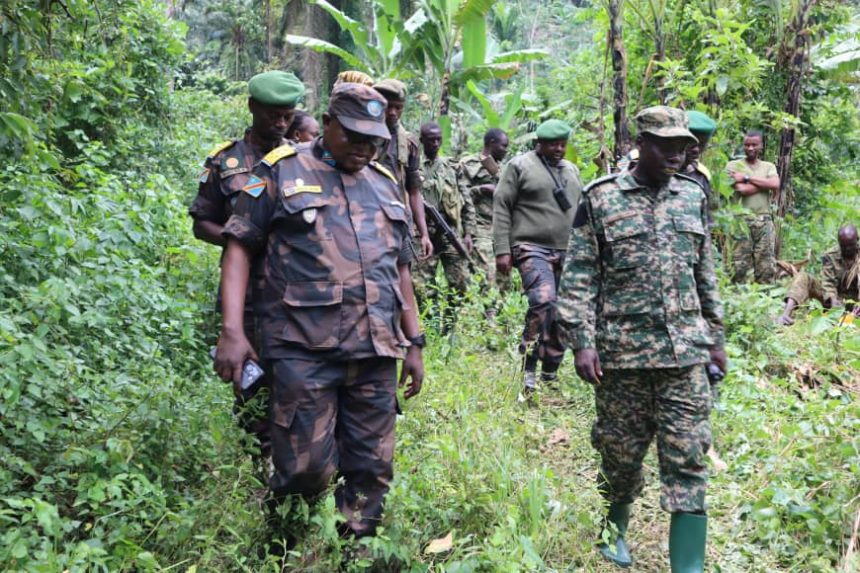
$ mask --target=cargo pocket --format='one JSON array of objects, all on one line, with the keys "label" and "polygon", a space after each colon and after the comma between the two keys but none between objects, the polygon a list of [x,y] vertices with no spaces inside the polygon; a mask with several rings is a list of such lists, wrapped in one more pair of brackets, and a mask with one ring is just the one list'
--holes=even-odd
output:
[{"label": "cargo pocket", "polygon": [[397,284],[393,284],[392,288],[394,295],[394,305],[392,315],[392,332],[394,333],[398,346],[403,347],[407,346],[407,339],[401,327],[401,320],[404,308],[408,306]]},{"label": "cargo pocket", "polygon": [[700,251],[705,234],[705,230],[702,220],[694,216],[677,216],[673,218],[673,224],[677,238],[676,248],[678,256],[689,261],[693,264],[698,263]]},{"label": "cargo pocket", "polygon": [[282,334],[282,340],[295,343],[310,349],[329,349],[337,347],[340,340],[343,288],[342,283],[323,281],[289,283],[284,291],[283,302],[287,306],[286,317],[286,325]]},{"label": "cargo pocket", "polygon": [[277,401],[272,404],[272,419],[273,423],[285,429],[289,429],[293,422],[298,406],[298,402],[283,402]]}]

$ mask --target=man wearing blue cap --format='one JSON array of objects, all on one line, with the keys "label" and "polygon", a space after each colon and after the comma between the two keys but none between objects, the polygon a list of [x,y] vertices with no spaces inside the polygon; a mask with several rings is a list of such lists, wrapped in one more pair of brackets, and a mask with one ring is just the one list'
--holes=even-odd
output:
[{"label": "man wearing blue cap", "polygon": [[529,304],[520,349],[526,355],[523,381],[525,394],[536,389],[536,366],[541,361],[541,379],[545,382],[555,380],[565,352],[555,325],[556,292],[564,261],[568,238],[582,187],[577,167],[564,159],[571,128],[563,121],[552,119],[541,124],[536,131],[537,143],[535,149],[513,158],[503,170],[493,198],[493,233],[497,272],[505,276],[514,266],[518,269]]},{"label": "man wearing blue cap", "polygon": [[[214,148],[204,161],[204,170],[200,177],[198,193],[189,210],[196,238],[225,248],[227,240],[221,235],[223,227],[231,215],[239,193],[264,155],[276,147],[285,143],[285,133],[293,118],[295,107],[304,94],[304,85],[294,74],[281,71],[271,71],[255,75],[248,83],[249,94],[248,107],[252,117],[252,124],[241,138],[225,141]],[[237,396],[237,410],[243,410],[240,415],[240,425],[259,439],[262,455],[267,458],[270,449],[266,417],[266,403],[245,408],[247,402],[254,397],[263,385],[257,384]],[[248,340],[256,341],[253,305],[249,288],[245,304],[244,323]],[[221,311],[220,287],[215,310]]]}]

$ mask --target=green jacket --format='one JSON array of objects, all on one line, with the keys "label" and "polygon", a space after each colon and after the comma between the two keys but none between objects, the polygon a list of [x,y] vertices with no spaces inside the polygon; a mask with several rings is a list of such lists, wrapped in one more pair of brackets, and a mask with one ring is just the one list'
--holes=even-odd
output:
[{"label": "green jacket", "polygon": [[684,176],[675,176],[658,191],[642,187],[627,171],[594,181],[585,189],[576,217],[558,295],[558,322],[564,341],[573,349],[596,348],[604,368],[677,368],[708,362],[710,347],[724,342],[722,312],[707,225],[707,201],[701,186]]}]

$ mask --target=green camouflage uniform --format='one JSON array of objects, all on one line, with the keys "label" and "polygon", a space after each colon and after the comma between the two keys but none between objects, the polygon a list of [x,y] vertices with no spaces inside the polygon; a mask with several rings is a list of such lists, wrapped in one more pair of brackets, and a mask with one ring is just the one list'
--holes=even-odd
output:
[{"label": "green camouflage uniform", "polygon": [[800,272],[794,278],[786,293],[786,298],[792,298],[800,305],[811,299],[815,299],[824,304],[832,298],[837,298],[843,302],[847,300],[860,300],[860,292],[858,292],[858,274],[860,274],[860,257],[853,261],[847,261],[843,260],[840,249],[836,248],[825,253],[822,258],[821,275],[821,282],[807,272]]},{"label": "green camouflage uniform", "polygon": [[[529,303],[522,337],[521,350],[533,348],[526,362],[526,371],[534,371],[538,358],[542,363],[542,370],[547,373],[555,372],[563,359],[564,349],[554,324],[556,316],[556,292],[564,262],[568,238],[582,187],[577,167],[563,159],[554,167],[543,163],[537,151],[530,151],[514,158],[505,166],[495,193],[493,214],[495,255],[512,254],[513,264],[520,272],[524,291]],[[552,195],[557,182],[563,187],[571,208],[563,211]],[[547,170],[552,169],[555,181]]]},{"label": "green camouflage uniform", "polygon": [[[735,199],[752,213],[744,218],[745,224],[740,232],[733,235],[734,247],[732,258],[734,281],[743,282],[752,270],[756,282],[766,284],[773,282],[775,275],[775,233],[773,220],[770,210],[770,193],[766,190],[748,196],[741,196],[735,192]],[[754,166],[750,166],[744,159],[730,161],[725,168],[727,173],[737,173],[766,178],[777,176],[776,165],[759,159]]]},{"label": "green camouflage uniform", "polygon": [[[475,213],[471,198],[458,187],[455,167],[449,159],[438,157],[434,160],[424,159],[422,166],[422,192],[425,201],[438,209],[451,227],[461,239],[465,234],[475,235]],[[416,290],[416,296],[426,297],[429,284],[433,282],[438,264],[441,260],[449,287],[462,295],[467,289],[470,276],[468,261],[459,254],[451,241],[430,215],[426,215],[429,234],[434,246],[434,253],[430,258],[415,263],[412,275]]]},{"label": "green camouflage uniform", "polygon": [[262,342],[261,352],[265,367],[272,375],[271,423],[274,473],[269,484],[276,499],[289,494],[317,495],[324,490],[337,470],[344,479],[336,488],[336,501],[350,529],[357,535],[372,534],[382,513],[384,496],[391,480],[396,409],[396,359],[403,358],[407,343],[399,323],[405,303],[399,288],[399,269],[411,261],[409,218],[400,190],[387,172],[374,164],[350,175],[337,169],[319,140],[293,148],[284,145],[264,157],[240,197],[223,233],[263,257],[263,278],[255,290]]},{"label": "green camouflage uniform", "polygon": [[709,360],[709,347],[723,342],[722,310],[713,266],[707,222],[707,202],[700,185],[680,175],[658,190],[643,188],[628,171],[594,181],[585,190],[575,219],[559,294],[558,323],[563,339],[574,350],[596,348],[605,375],[595,389],[597,417],[592,430],[592,442],[603,460],[598,484],[605,497],[613,503],[630,503],[643,491],[642,460],[656,434],[661,480],[661,506],[669,512],[695,512],[704,510],[707,473],[705,455],[710,443],[710,390],[704,366]]},{"label": "green camouflage uniform", "polygon": [[[476,223],[476,229],[473,238],[476,252],[475,260],[483,269],[486,275],[488,285],[493,285],[501,292],[506,292],[510,289],[511,281],[509,275],[497,276],[496,271],[493,247],[493,196],[480,190],[480,185],[497,185],[499,180],[500,168],[492,157],[481,154],[466,155],[461,159],[457,167],[457,173],[458,183],[462,192],[470,197],[474,207]],[[490,171],[495,169],[495,175]]]},{"label": "green camouflage uniform", "polygon": [[[226,224],[242,189],[251,176],[252,172],[267,151],[252,143],[249,128],[243,138],[225,142],[213,149],[205,160],[203,172],[200,177],[198,193],[189,209],[190,216],[196,220],[207,221],[220,225]],[[245,430],[257,436],[265,456],[269,449],[268,426],[265,415],[255,414],[249,409],[242,408],[263,385],[259,384],[254,386],[252,392],[237,398],[236,407],[240,424]],[[252,289],[248,288],[246,292],[244,323],[246,337],[257,348],[259,343],[256,333]],[[266,393],[262,393],[260,397],[264,403],[256,411],[265,412],[268,402]],[[216,311],[221,312],[220,285],[216,301]],[[259,274],[259,260],[252,267],[252,277]]]}]

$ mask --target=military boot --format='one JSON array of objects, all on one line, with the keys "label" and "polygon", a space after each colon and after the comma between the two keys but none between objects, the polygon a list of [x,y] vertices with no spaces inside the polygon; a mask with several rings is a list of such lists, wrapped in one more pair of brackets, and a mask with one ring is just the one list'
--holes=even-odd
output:
[{"label": "military boot", "polygon": [[707,531],[707,515],[680,512],[673,513],[671,518],[669,547],[671,568],[672,573],[703,573]]},{"label": "military boot", "polygon": [[622,568],[626,568],[632,566],[632,559],[625,538],[629,520],[632,504],[611,503],[606,518],[606,522],[613,523],[617,529],[617,534],[614,534],[610,544],[602,543],[598,544],[598,549],[605,559]]}]

